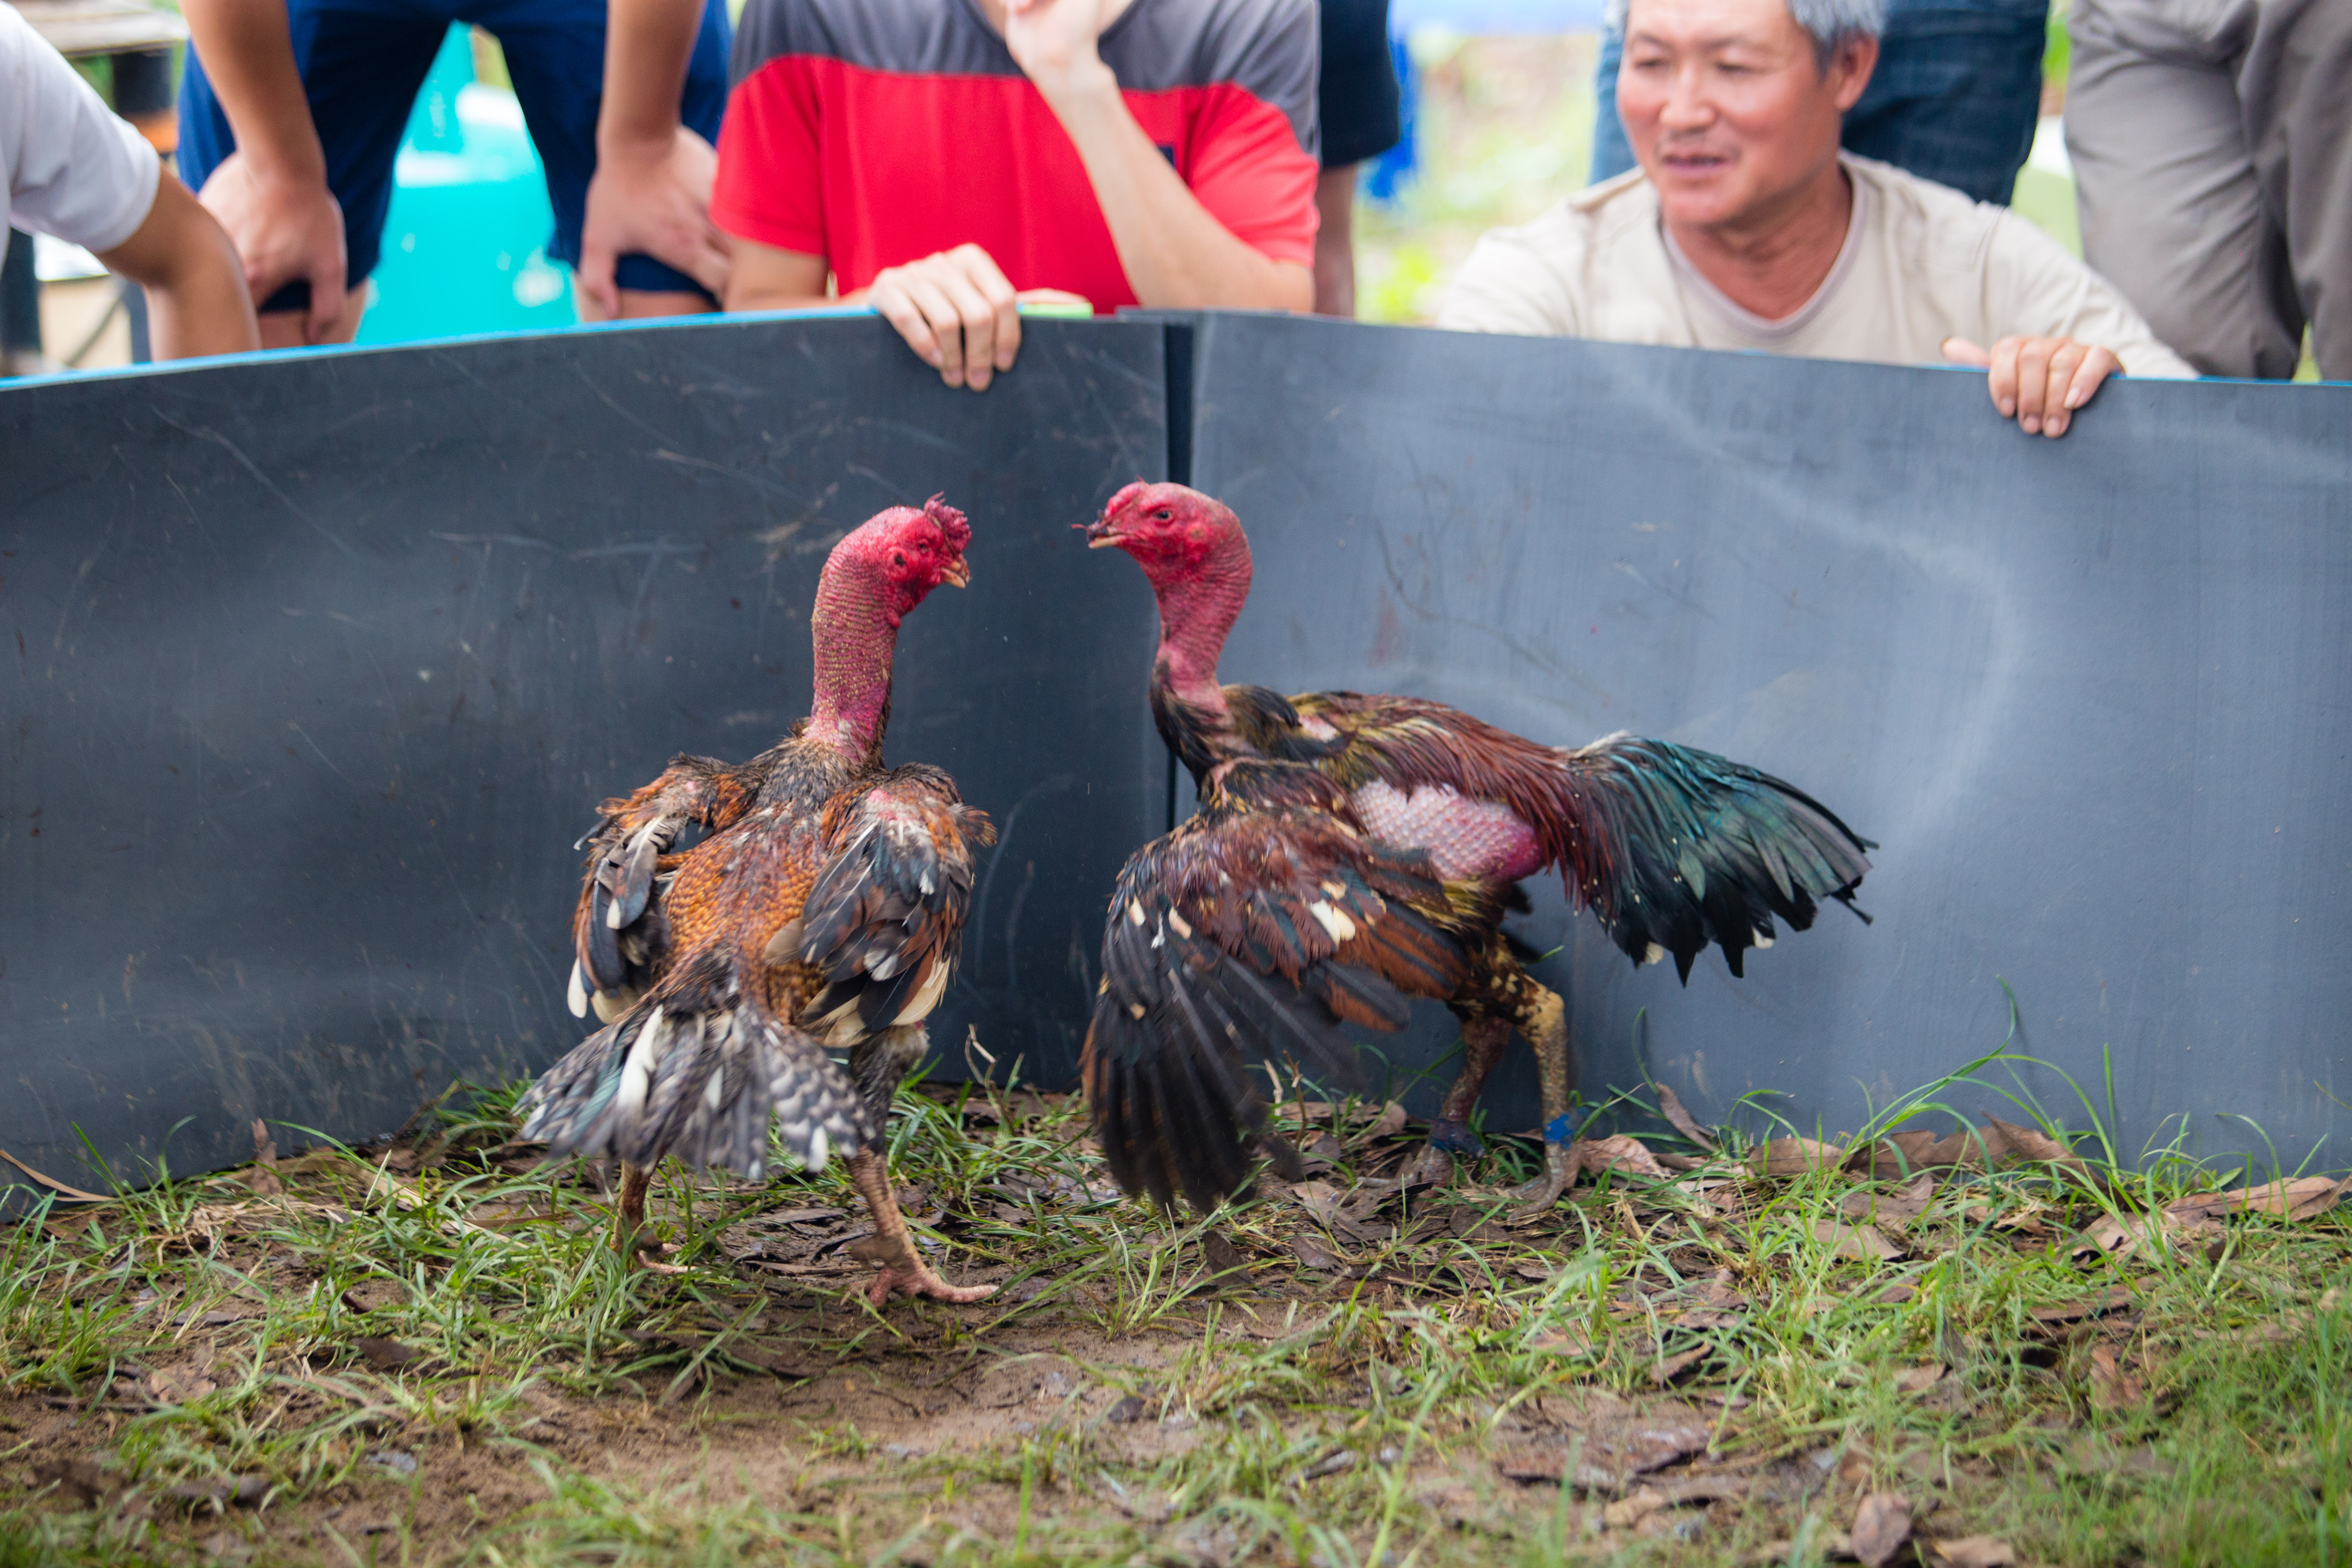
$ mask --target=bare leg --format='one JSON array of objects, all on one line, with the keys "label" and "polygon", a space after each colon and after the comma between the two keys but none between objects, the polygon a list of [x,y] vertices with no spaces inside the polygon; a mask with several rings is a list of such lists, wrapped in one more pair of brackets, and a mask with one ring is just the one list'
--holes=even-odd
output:
[{"label": "bare leg", "polygon": [[657,1273],[684,1273],[686,1269],[649,1258],[646,1254],[656,1249],[641,1240],[646,1220],[646,1201],[650,1186],[650,1169],[624,1162],[615,1213],[614,1245],[632,1268]]},{"label": "bare leg", "polygon": [[882,1152],[869,1150],[852,1156],[848,1162],[854,1180],[876,1222],[877,1238],[891,1255],[869,1291],[869,1300],[877,1308],[887,1303],[894,1291],[955,1303],[975,1302],[994,1294],[995,1286],[959,1288],[947,1285],[921,1258],[910,1237],[890,1184]]},{"label": "bare leg", "polygon": [[1513,1028],[1510,1018],[1465,1010],[1462,1013],[1464,1061],[1433,1123],[1429,1142],[1414,1155],[1402,1175],[1407,1185],[1443,1184],[1453,1173],[1454,1155],[1482,1155],[1485,1147],[1467,1126],[1468,1117],[1476,1105],[1486,1078],[1503,1054]]},{"label": "bare leg", "polygon": [[1571,1153],[1575,1130],[1570,1100],[1579,1079],[1562,997],[1522,973],[1513,987],[1517,1026],[1534,1049],[1538,1059],[1542,1103],[1547,1170],[1543,1176],[1513,1191],[1509,1196],[1524,1205],[1512,1217],[1523,1224],[1547,1214],[1573,1180],[1576,1167]]}]

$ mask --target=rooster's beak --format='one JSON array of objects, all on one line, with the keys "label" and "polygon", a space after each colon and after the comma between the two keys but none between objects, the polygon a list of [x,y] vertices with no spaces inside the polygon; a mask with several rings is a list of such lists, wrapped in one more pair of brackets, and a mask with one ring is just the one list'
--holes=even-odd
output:
[{"label": "rooster's beak", "polygon": [[1118,546],[1123,542],[1123,536],[1115,531],[1107,512],[1089,522],[1074,526],[1083,528],[1087,535],[1089,549]]},{"label": "rooster's beak", "polygon": [[971,580],[971,570],[966,559],[960,557],[941,567],[941,580],[960,589],[968,587]]}]

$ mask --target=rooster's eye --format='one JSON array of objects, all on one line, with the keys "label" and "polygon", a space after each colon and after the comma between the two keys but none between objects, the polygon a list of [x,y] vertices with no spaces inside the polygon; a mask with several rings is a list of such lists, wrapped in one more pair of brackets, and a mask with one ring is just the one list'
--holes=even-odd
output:
[{"label": "rooster's eye", "polygon": [[1156,521],[1165,522],[1172,520],[1172,513],[1171,510],[1163,508],[1154,512],[1153,516]]}]

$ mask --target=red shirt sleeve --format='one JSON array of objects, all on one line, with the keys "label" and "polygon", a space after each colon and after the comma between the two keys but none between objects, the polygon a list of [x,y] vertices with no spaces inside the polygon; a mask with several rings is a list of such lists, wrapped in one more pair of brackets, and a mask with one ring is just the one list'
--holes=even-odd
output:
[{"label": "red shirt sleeve", "polygon": [[829,258],[823,197],[819,119],[822,71],[833,63],[799,55],[769,59],[736,86],[730,96],[720,132],[710,212],[714,224],[730,234],[780,249]]},{"label": "red shirt sleeve", "polygon": [[1300,145],[1288,118],[1278,109],[1237,85],[1223,84],[1207,89],[1198,100],[1182,174],[1197,200],[1232,233],[1270,258],[1312,267],[1318,220],[1315,198],[1319,170],[1317,161]]}]

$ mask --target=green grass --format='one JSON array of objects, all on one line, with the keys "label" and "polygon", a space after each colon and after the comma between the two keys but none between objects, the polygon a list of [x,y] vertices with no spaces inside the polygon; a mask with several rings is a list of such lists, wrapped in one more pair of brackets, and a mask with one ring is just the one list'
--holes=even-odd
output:
[{"label": "green grass", "polygon": [[[1944,1126],[1956,1090],[2010,1092],[2028,1127],[2062,1135],[2079,1161],[1944,1171],[1916,1219],[1885,1217],[1906,1184],[1831,1169],[1763,1179],[1737,1131],[1712,1154],[1669,1133],[1649,1147],[1697,1165],[1665,1181],[1591,1174],[1545,1224],[1514,1228],[1490,1184],[1400,1192],[1383,1182],[1412,1144],[1347,1107],[1307,1127],[1332,1229],[1283,1187],[1208,1223],[1169,1226],[1115,1195],[1069,1100],[965,1087],[905,1095],[891,1125],[894,1167],[950,1276],[1004,1287],[982,1307],[864,1306],[865,1269],[838,1248],[864,1226],[839,1170],[748,1187],[665,1175],[656,1211],[682,1274],[629,1274],[605,1245],[603,1201],[585,1174],[509,1146],[511,1090],[437,1110],[398,1149],[321,1150],[258,1173],[163,1181],[95,1205],[47,1205],[0,1236],[0,1422],[19,1499],[0,1511],[0,1568],[18,1563],[1809,1563],[1821,1560],[1868,1490],[1903,1491],[1929,1536],[1994,1535],[2037,1563],[2352,1563],[2352,1205],[2298,1220],[2248,1214],[2207,1235],[2158,1233],[2123,1255],[2083,1249],[2086,1231],[2251,1173],[2113,1144],[2105,1091],[2080,1096],[2071,1134],[2003,1076],[2024,1064],[1998,1053],[1887,1108],[1864,1136]],[[1633,1431],[1693,1423],[1712,1445],[1619,1487],[1553,1481]],[[1850,1256],[1837,1243],[1874,1203],[1894,1257]],[[1484,1183],[1530,1166],[1532,1146],[1499,1139]],[[1606,1107],[1622,1124],[1653,1126],[1640,1089]],[[1238,1251],[1239,1272],[1211,1278],[1212,1232]],[[2081,1315],[2116,1287],[2129,1306]]]}]

